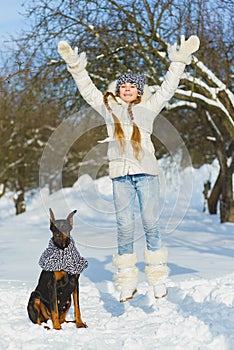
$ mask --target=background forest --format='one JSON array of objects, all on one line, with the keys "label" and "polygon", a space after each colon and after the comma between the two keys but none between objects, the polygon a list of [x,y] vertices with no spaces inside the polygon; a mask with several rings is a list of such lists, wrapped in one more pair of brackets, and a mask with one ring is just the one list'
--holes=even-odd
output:
[{"label": "background forest", "polygon": [[[234,4],[232,0],[173,0],[169,1],[141,0],[130,1],[94,0],[46,0],[36,1],[30,0],[25,2],[23,14],[29,23],[28,29],[16,37],[12,37],[1,49],[0,98],[0,197],[8,190],[15,193],[14,199],[17,214],[26,210],[25,201],[25,193],[46,184],[52,193],[58,188],[60,181],[65,186],[71,186],[84,171],[92,173],[93,166],[97,178],[107,174],[107,162],[105,149],[96,147],[98,140],[105,138],[106,130],[101,117],[93,112],[81,98],[67,69],[57,52],[57,44],[59,40],[67,40],[72,47],[78,46],[79,52],[86,51],[88,60],[87,68],[95,84],[104,92],[110,82],[118,78],[120,74],[129,70],[146,74],[149,85],[155,90],[160,84],[169,65],[167,53],[167,45],[179,41],[182,34],[187,37],[192,34],[198,35],[201,42],[200,49],[193,59],[192,64],[188,66],[175,95],[156,121],[153,140],[158,158],[174,155],[178,150],[163,129],[166,120],[172,124],[182,139],[191,158],[192,165],[197,168],[218,158],[220,169],[216,182],[211,186],[209,178],[204,188],[204,194],[207,198],[209,213],[214,214],[220,212],[220,222],[234,221],[233,179],[234,165],[234,99],[233,95],[234,27],[233,16]],[[57,135],[57,145],[65,142],[66,155],[63,160],[62,179],[58,175],[56,167],[56,157],[59,148],[54,141],[50,148],[55,160],[45,169],[40,169],[44,148],[50,144],[48,140],[65,120],[69,120],[69,125],[62,129],[70,146],[69,149],[63,137]],[[83,132],[76,136],[73,132],[77,125],[82,125]],[[181,161],[181,168],[187,166],[183,162],[183,155]],[[169,147],[171,154],[165,146],[164,139]]]}]

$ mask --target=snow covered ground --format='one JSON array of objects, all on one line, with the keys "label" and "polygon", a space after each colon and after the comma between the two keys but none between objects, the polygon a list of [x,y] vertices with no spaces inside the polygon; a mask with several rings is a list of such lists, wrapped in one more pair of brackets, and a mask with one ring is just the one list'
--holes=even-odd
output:
[{"label": "snow covered ground", "polygon": [[[86,174],[71,188],[66,188],[51,195],[44,189],[28,199],[27,212],[19,216],[15,216],[10,192],[0,200],[0,340],[0,350],[72,349],[101,350],[109,349],[116,350],[122,349],[165,350],[173,349],[200,350],[212,349],[223,350],[234,350],[234,238],[234,225],[230,223],[220,224],[218,216],[211,216],[203,211],[203,183],[210,178],[212,182],[217,172],[217,163],[211,166],[207,165],[198,170],[186,169],[179,176],[183,196],[178,196],[178,186],[173,183],[170,176],[165,176],[167,184],[164,194],[161,222],[165,244],[169,249],[169,266],[171,271],[168,283],[169,293],[166,299],[154,300],[152,291],[145,281],[143,254],[145,244],[137,208],[136,213],[137,224],[135,245],[139,260],[137,265],[140,271],[138,291],[133,300],[125,303],[119,303],[118,298],[119,294],[113,283],[113,274],[112,257],[116,250],[116,231],[111,189],[111,181],[106,177],[94,181]],[[71,210],[77,209],[78,213],[74,217],[73,237],[81,254],[89,260],[89,266],[80,277],[80,302],[83,321],[88,325],[88,329],[76,329],[73,323],[64,324],[61,331],[47,330],[40,326],[32,324],[28,318],[26,308],[30,293],[35,288],[40,271],[38,260],[43,250],[47,247],[50,236],[48,207],[53,208],[56,218],[65,218]],[[170,230],[166,230],[170,213],[172,213]],[[68,316],[72,319],[72,307]],[[192,173],[193,187],[190,182]],[[177,202],[176,210],[172,210]]]}]

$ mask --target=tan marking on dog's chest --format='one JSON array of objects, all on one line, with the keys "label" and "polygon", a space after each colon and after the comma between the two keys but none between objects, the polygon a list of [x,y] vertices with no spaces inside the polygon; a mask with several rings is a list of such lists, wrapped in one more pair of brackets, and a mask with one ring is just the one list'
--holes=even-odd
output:
[{"label": "tan marking on dog's chest", "polygon": [[66,274],[67,276],[67,272],[63,271],[56,271],[54,272],[55,278],[57,281],[62,279]]}]

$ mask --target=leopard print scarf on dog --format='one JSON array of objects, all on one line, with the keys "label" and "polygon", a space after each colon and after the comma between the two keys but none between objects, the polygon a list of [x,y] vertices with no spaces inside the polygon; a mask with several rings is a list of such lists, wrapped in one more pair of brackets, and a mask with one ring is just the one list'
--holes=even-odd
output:
[{"label": "leopard print scarf on dog", "polygon": [[74,240],[70,237],[70,242],[67,248],[61,249],[57,247],[54,243],[52,237],[49,242],[48,248],[43,252],[39,260],[39,264],[42,269],[46,271],[64,271],[70,274],[80,274],[88,266],[88,262],[85,258],[81,257],[78,251],[75,246]]}]

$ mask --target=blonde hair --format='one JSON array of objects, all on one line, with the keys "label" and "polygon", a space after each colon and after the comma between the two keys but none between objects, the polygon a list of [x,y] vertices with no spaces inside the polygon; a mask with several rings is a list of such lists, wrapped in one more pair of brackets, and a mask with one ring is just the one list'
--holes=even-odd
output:
[{"label": "blonde hair", "polygon": [[[135,158],[139,161],[140,159],[140,154],[142,150],[141,143],[141,134],[139,128],[136,123],[135,123],[133,114],[132,107],[133,104],[137,104],[141,102],[141,96],[139,95],[136,100],[128,104],[128,113],[132,122],[133,126],[133,129],[131,137],[131,143],[132,145]],[[124,151],[126,144],[126,142],[123,128],[118,118],[113,112],[110,106],[108,101],[108,97],[111,96],[117,103],[116,96],[111,92],[106,92],[103,97],[103,100],[105,105],[107,109],[111,114],[114,122],[114,137],[119,144],[122,151]]]}]

